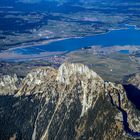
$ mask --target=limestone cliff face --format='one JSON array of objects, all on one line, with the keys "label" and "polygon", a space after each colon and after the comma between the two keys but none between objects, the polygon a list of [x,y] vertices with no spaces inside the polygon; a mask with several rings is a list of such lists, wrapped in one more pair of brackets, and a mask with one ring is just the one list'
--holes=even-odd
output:
[{"label": "limestone cliff face", "polygon": [[6,75],[2,76],[0,78],[0,95],[11,95],[16,94],[14,93],[18,90],[18,86],[19,80],[16,75],[12,76]]},{"label": "limestone cliff face", "polygon": [[[4,85],[4,87],[0,97],[0,137],[3,139],[8,139],[13,138],[31,140],[91,140],[97,139],[102,140],[133,139],[135,135],[131,133],[140,131],[139,115],[139,111],[135,112],[135,108],[127,98],[125,91],[122,85],[106,82],[99,76],[91,70],[86,66],[79,64],[63,63],[58,70],[54,69],[50,67],[44,67],[32,70],[22,81],[19,87],[15,88],[17,80],[13,80],[12,84],[9,83],[15,90],[10,93]],[[0,79],[0,83],[5,80]]]}]

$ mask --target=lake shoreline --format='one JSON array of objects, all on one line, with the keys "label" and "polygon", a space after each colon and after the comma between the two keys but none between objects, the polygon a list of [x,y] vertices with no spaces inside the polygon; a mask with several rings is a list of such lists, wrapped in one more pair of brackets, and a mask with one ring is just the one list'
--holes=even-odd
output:
[{"label": "lake shoreline", "polygon": [[[137,30],[135,25],[125,25],[124,28],[117,29],[113,29],[106,33],[99,34],[91,36],[79,37],[65,38],[61,38],[54,40],[49,40],[45,41],[38,45],[33,45],[18,47],[7,50],[0,53],[0,60],[8,59],[9,58],[10,59],[15,58],[13,59],[30,58],[30,59],[35,58],[48,57],[53,55],[54,56],[60,54],[58,55],[63,55],[63,53],[76,51],[77,50],[88,47],[100,46],[102,48],[117,46],[121,46],[121,49],[124,45],[124,50],[126,46],[132,47],[139,47],[140,45],[140,40],[137,36],[140,34],[140,30]],[[131,40],[129,39],[130,37],[131,39]]]},{"label": "lake shoreline", "polygon": [[7,51],[11,51],[11,50],[24,48],[33,47],[45,45],[47,45],[54,42],[61,41],[69,39],[76,39],[81,38],[79,39],[87,37],[92,37],[96,36],[105,35],[111,32],[112,31],[126,30],[130,28],[128,27],[134,27],[135,30],[140,30],[139,27],[138,29],[136,25],[133,25],[125,24],[126,27],[115,29],[109,29],[109,31],[101,33],[98,33],[94,35],[90,35],[77,37],[67,37],[56,39],[51,39],[40,42],[42,43],[34,44],[35,43],[28,45],[28,44],[24,46],[23,47],[23,43],[21,46],[17,47],[10,48],[1,52],[1,53]]}]

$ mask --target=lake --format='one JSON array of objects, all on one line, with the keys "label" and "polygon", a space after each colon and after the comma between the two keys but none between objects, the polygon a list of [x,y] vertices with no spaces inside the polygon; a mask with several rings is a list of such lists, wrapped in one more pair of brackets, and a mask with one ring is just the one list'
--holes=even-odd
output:
[{"label": "lake", "polygon": [[50,44],[32,46],[23,48],[19,48],[12,50],[13,52],[23,54],[40,54],[41,52],[45,52],[50,51],[48,52],[65,51],[74,51],[80,49],[84,47],[94,46],[99,45],[103,47],[106,47],[118,45],[122,46],[127,45],[132,45],[139,46],[140,44],[140,30],[138,30],[133,26],[125,26],[127,27],[126,29],[114,30],[111,31],[105,34],[101,34],[92,36],[88,36],[80,38],[73,38],[61,40],[49,43]]}]

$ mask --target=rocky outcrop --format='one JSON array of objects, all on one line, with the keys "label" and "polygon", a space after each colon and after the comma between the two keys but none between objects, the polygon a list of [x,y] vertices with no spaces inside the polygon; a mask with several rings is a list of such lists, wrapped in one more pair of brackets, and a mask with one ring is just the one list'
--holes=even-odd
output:
[{"label": "rocky outcrop", "polygon": [[137,74],[134,74],[127,79],[127,83],[130,84],[134,85],[135,86],[140,89],[140,73],[135,73]]},{"label": "rocky outcrop", "polygon": [[6,75],[2,76],[0,78],[0,95],[11,95],[16,94],[14,93],[18,90],[19,80],[16,75],[12,76]]},{"label": "rocky outcrop", "polygon": [[[91,70],[86,66],[79,64],[63,63],[58,70],[50,67],[44,67],[32,70],[22,81],[19,87],[14,90],[14,96],[12,91],[7,95],[7,90],[1,94],[0,99],[0,137],[3,139],[9,139],[14,137],[15,139],[38,140],[91,140],[96,139],[103,140],[132,139],[139,135],[140,130],[140,126],[138,121],[140,114],[128,99],[124,89],[122,85],[108,82],[106,82],[99,76]],[[12,85],[15,87],[15,84]]]}]

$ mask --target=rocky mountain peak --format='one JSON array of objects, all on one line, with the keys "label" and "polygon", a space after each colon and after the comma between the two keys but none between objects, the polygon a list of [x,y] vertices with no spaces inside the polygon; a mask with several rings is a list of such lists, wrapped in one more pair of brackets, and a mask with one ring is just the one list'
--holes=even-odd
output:
[{"label": "rocky mountain peak", "polygon": [[73,64],[69,63],[65,62],[67,63],[62,64],[59,69],[58,72],[57,80],[62,83],[67,84],[68,84],[72,81],[70,81],[70,77],[75,75],[76,76],[82,76],[88,79],[97,79],[101,81],[103,81],[101,77],[98,76],[95,72],[91,70],[86,66],[82,64],[78,63],[80,64]]},{"label": "rocky mountain peak", "polygon": [[[58,70],[50,67],[41,67],[33,70],[23,79],[18,87],[15,86],[18,80],[17,76],[11,77],[7,76],[0,79],[0,83],[2,83],[0,87],[1,94],[0,99],[0,104],[1,108],[0,115],[0,127],[0,136],[3,139],[9,139],[14,136],[18,139],[35,140],[53,140],[51,139],[58,140],[62,139],[71,140],[81,140],[88,139],[86,140],[99,139],[110,139],[108,140],[127,139],[131,135],[130,139],[138,135],[140,130],[140,125],[139,118],[140,114],[133,104],[128,100],[127,95],[122,85],[109,82],[105,82],[100,76],[86,66],[82,64],[75,64],[65,62],[67,63],[62,64]],[[10,89],[17,89],[12,92],[10,94]]]}]

